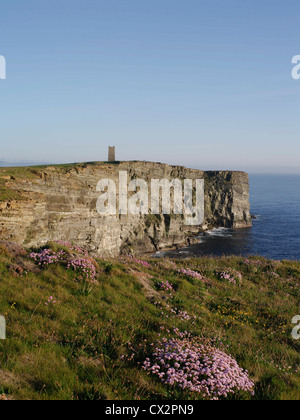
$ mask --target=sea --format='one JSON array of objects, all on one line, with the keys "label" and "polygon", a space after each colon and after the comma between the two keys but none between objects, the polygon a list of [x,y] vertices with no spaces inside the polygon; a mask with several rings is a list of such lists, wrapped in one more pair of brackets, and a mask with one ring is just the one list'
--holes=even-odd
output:
[{"label": "sea", "polygon": [[206,256],[240,255],[245,256],[257,255],[277,260],[300,260],[300,175],[256,175],[250,175],[250,192],[251,214],[256,217],[253,221],[253,227],[244,229],[230,229],[220,228],[212,230],[199,239],[199,243],[190,247],[173,251],[158,254],[157,256],[182,258]]}]

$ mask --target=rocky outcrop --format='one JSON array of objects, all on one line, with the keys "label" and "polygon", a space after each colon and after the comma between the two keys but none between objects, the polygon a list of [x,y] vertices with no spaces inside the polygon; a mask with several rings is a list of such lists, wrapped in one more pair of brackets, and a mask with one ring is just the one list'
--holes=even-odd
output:
[{"label": "rocky outcrop", "polygon": [[[249,185],[248,174],[241,172],[206,172],[157,163],[143,162],[122,162],[114,164],[96,163],[33,168],[0,169],[0,239],[14,241],[30,247],[42,244],[49,240],[60,240],[73,241],[98,255],[113,256],[130,252],[152,252],[156,250],[187,245],[202,231],[211,227],[224,227],[241,228],[251,226],[251,220],[249,200]],[[171,216],[135,215],[100,216],[95,208],[100,193],[96,190],[97,182],[104,178],[113,179],[118,185],[119,171],[127,171],[129,179],[142,179],[148,182],[152,179],[205,179],[205,222],[200,226],[185,226],[182,216],[171,214]]]}]

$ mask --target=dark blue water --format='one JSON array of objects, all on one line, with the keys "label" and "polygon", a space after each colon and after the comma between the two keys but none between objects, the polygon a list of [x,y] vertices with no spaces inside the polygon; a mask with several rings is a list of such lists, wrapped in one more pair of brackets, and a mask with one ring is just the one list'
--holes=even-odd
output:
[{"label": "dark blue water", "polygon": [[216,256],[225,255],[259,255],[274,259],[293,259],[300,260],[300,175],[252,175],[250,178],[250,190],[251,212],[258,219],[253,221],[253,228],[239,230],[219,229],[212,232],[207,236],[201,239],[201,243],[182,250],[166,253],[170,256],[195,256],[212,255]]}]

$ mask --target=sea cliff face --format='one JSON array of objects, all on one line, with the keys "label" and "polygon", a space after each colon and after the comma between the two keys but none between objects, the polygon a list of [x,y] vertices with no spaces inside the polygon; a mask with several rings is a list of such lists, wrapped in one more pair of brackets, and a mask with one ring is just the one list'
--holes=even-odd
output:
[{"label": "sea cliff face", "polygon": [[[249,182],[247,173],[226,171],[214,172],[206,172],[157,163],[143,162],[122,162],[114,164],[96,163],[43,167],[0,169],[0,240],[14,241],[29,247],[40,245],[49,240],[57,240],[74,241],[78,246],[83,246],[96,254],[106,256],[116,256],[122,253],[142,253],[187,245],[195,240],[199,233],[211,227],[223,227],[242,228],[251,226],[251,220],[249,198]],[[119,171],[127,171],[129,181],[133,179],[143,179],[150,185],[152,179],[205,179],[205,222],[200,226],[186,226],[181,215],[162,216],[158,215],[122,215],[100,216],[96,208],[97,200],[102,193],[97,192],[97,184],[102,179],[111,179],[118,185]]]}]

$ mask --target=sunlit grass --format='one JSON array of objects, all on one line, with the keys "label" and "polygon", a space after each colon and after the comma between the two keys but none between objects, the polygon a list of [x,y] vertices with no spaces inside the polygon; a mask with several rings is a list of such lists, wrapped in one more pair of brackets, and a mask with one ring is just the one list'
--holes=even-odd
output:
[{"label": "sunlit grass", "polygon": [[[259,257],[251,258],[249,262],[240,257],[195,259],[171,262],[164,260],[149,260],[150,267],[134,261],[97,260],[98,266],[95,284],[77,279],[75,272],[57,264],[40,269],[25,255],[19,255],[3,245],[0,249],[0,313],[7,318],[7,340],[0,342],[0,392],[13,399],[87,399],[162,399],[199,398],[162,385],[157,379],[146,374],[141,367],[151,348],[151,344],[162,338],[175,327],[213,341],[227,350],[249,374],[256,385],[256,399],[300,399],[299,360],[299,342],[292,339],[292,318],[299,313],[299,294],[300,262],[280,262],[268,261]],[[237,270],[242,276],[241,284],[234,285],[219,277],[218,273],[225,270]],[[157,281],[167,281],[174,286],[175,291],[172,296],[156,287]],[[203,281],[177,273],[180,268],[188,268],[201,274]],[[185,321],[171,314],[172,307],[190,314],[192,320]],[[46,305],[50,296],[58,303]],[[53,244],[49,245],[56,251],[64,247]]]}]

